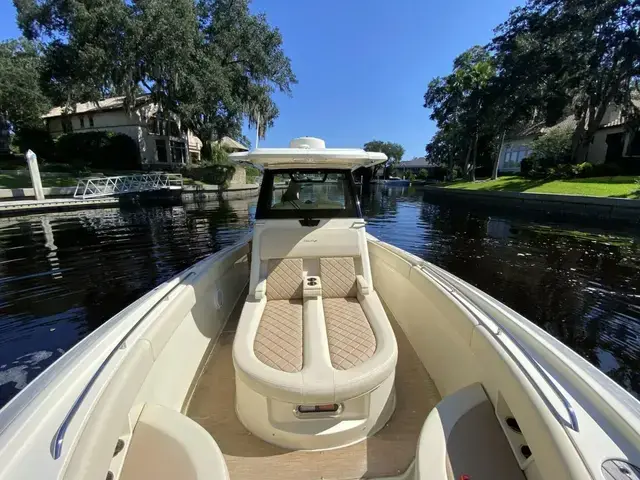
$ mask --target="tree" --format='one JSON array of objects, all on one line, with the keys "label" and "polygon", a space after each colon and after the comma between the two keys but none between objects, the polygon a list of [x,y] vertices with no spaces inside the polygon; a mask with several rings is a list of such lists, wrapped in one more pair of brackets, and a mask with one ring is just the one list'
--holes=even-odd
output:
[{"label": "tree", "polygon": [[49,102],[41,90],[39,82],[42,65],[39,47],[36,43],[23,39],[0,42],[0,115],[7,121],[14,132],[22,128],[41,127],[42,123],[41,116],[49,110]]},{"label": "tree", "polygon": [[513,98],[521,104],[524,97],[535,98],[534,104],[538,108],[551,105],[553,99],[563,99],[558,104],[568,107],[575,118],[577,126],[573,135],[572,154],[576,163],[585,161],[589,145],[608,108],[613,103],[619,105],[627,118],[639,114],[631,101],[632,87],[640,73],[640,10],[635,0],[529,0],[524,7],[516,8],[505,23],[499,27],[493,45],[501,64],[503,77],[511,84],[513,91],[531,93]]},{"label": "tree", "polygon": [[375,176],[377,171],[384,165],[385,169],[394,169],[401,160],[406,150],[399,143],[385,142],[377,140],[373,140],[364,144],[364,151],[375,152],[383,152],[388,158],[386,163],[375,166],[371,176]]},{"label": "tree", "polygon": [[[493,128],[492,124],[486,121],[490,114],[491,106],[489,99],[492,90],[489,88],[496,74],[495,62],[488,50],[484,47],[476,46],[466,51],[455,59],[453,72],[445,77],[438,77],[432,80],[424,97],[424,107],[432,109],[431,118],[436,121],[438,128],[445,132],[436,139],[441,152],[444,148],[450,154],[454,152],[460,153],[459,147],[449,146],[445,147],[442,143],[451,141],[463,144],[465,153],[463,172],[470,179],[474,181],[478,155],[478,146],[481,135],[494,134],[486,130]],[[448,160],[451,171],[453,168],[453,157],[449,156]],[[431,148],[431,155],[435,151],[436,143]]]},{"label": "tree", "polygon": [[264,15],[254,15],[249,10],[249,0],[103,0],[96,2],[70,2],[66,0],[14,0],[18,11],[18,23],[27,37],[40,39],[45,45],[45,78],[50,86],[48,94],[58,103],[69,107],[80,101],[96,101],[108,96],[124,95],[126,109],[132,109],[141,93],[148,93],[164,115],[178,117],[183,128],[190,128],[205,144],[226,135],[238,139],[244,119],[255,123],[259,114],[262,133],[278,116],[278,110],[270,95],[277,90],[289,94],[296,79],[288,59],[282,49],[282,38],[278,30],[269,25]]}]

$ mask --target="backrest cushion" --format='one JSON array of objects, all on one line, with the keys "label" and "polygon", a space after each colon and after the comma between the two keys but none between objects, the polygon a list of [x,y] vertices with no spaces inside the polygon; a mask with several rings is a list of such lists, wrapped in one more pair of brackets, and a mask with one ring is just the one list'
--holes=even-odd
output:
[{"label": "backrest cushion", "polygon": [[355,265],[353,257],[330,257],[320,259],[320,274],[322,287],[323,297],[328,298],[339,298],[356,297],[357,293],[356,276]]},{"label": "backrest cushion", "polygon": [[303,288],[303,262],[301,258],[288,258],[284,259],[276,259],[268,260],[268,269],[266,295],[268,300],[281,300],[285,299],[302,298]]}]

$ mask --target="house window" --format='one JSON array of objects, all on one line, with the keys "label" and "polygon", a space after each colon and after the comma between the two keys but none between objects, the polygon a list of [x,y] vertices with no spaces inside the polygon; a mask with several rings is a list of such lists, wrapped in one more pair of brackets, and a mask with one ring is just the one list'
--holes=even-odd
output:
[{"label": "house window", "polygon": [[87,117],[89,118],[89,125],[90,127],[94,127],[94,120],[92,116]]},{"label": "house window", "polygon": [[631,137],[627,147],[626,156],[634,156],[632,157],[640,156],[640,131],[634,133]]},{"label": "house window", "polygon": [[176,122],[170,121],[169,124],[170,135],[174,137],[180,137],[180,132],[178,126]]},{"label": "house window", "polygon": [[529,145],[519,145],[515,146],[509,145],[505,147],[503,156],[502,169],[519,169],[521,161],[531,155],[532,151]]},{"label": "house window", "polygon": [[149,120],[148,124],[148,128],[150,133],[155,135],[164,136],[166,135],[166,129],[165,125],[167,123],[155,116],[152,116]]},{"label": "house window", "polygon": [[80,123],[80,128],[84,128],[85,126],[84,117],[80,117],[79,119]]},{"label": "house window", "polygon": [[71,118],[67,116],[63,116],[62,118],[61,116],[61,121],[63,133],[69,133],[73,131],[73,128]]},{"label": "house window", "polygon": [[156,147],[157,159],[159,163],[167,163],[168,160],[167,157],[166,141],[162,139],[157,139],[155,143]]},{"label": "house window", "polygon": [[185,143],[180,141],[170,141],[171,157],[173,163],[177,163],[182,164],[186,163],[186,152]]}]

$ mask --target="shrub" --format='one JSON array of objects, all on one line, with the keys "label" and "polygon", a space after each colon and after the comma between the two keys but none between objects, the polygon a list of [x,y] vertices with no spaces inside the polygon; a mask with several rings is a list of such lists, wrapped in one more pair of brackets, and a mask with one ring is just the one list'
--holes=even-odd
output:
[{"label": "shrub", "polygon": [[[427,173],[423,179],[431,178],[435,180],[441,181],[445,181],[448,177],[449,173],[448,168],[444,166],[437,166],[431,170],[431,173],[425,170]],[[449,179],[453,180],[458,177],[460,173],[460,169],[456,166],[452,171]],[[418,173],[418,178],[422,178],[421,175],[422,170]]]},{"label": "shrub", "polygon": [[75,173],[78,169],[72,165],[68,164],[60,163],[45,163],[40,166],[40,171],[44,172],[67,173]]},{"label": "shrub", "polygon": [[71,133],[63,135],[56,140],[56,161],[70,164],[77,169],[88,167],[94,169],[106,168],[120,170],[140,169],[140,156],[138,146],[132,138],[125,134],[110,132],[88,132],[84,133]]},{"label": "shrub", "polygon": [[207,184],[217,185],[227,187],[229,182],[235,173],[235,167],[232,165],[209,165],[209,166],[190,168],[183,168],[181,172],[184,177],[203,182]]},{"label": "shrub", "polygon": [[26,161],[24,155],[20,155],[9,153],[0,154],[0,170],[23,170],[27,168]]},{"label": "shrub", "polygon": [[36,155],[40,163],[47,161],[55,161],[55,144],[49,132],[44,129],[38,128],[21,128],[16,134],[13,139],[14,144],[22,154],[26,153],[30,148]]},{"label": "shrub", "polygon": [[635,175],[640,174],[640,162],[638,162],[637,157],[622,157],[617,164],[620,168],[621,174],[624,175]]},{"label": "shrub", "polygon": [[531,158],[533,162],[534,168],[538,167],[542,169],[546,169],[561,164],[566,164],[571,163],[572,143],[572,138],[574,129],[571,127],[560,127],[551,129],[534,140],[531,144],[532,151]]},{"label": "shrub", "polygon": [[209,141],[206,141],[201,149],[201,163],[204,165],[221,165],[229,163],[228,157],[228,153],[219,145],[213,143]]},{"label": "shrub", "polygon": [[530,173],[534,168],[534,160],[528,157],[522,160],[520,166],[520,172],[521,174],[526,176],[530,174]]},{"label": "shrub", "polygon": [[417,178],[421,180],[427,180],[428,176],[429,176],[428,171],[429,170],[424,169],[420,169],[417,175]]},{"label": "shrub", "polygon": [[118,169],[126,170],[131,169],[136,169],[140,168],[140,152],[137,144],[130,136],[123,134],[111,133],[108,137],[109,141],[106,144],[102,153],[98,158],[99,162],[94,162],[91,167]]},{"label": "shrub", "polygon": [[573,165],[564,163],[565,164],[558,164],[555,168],[551,167],[548,173],[549,177],[553,177],[563,179],[573,178],[578,175],[577,165]]},{"label": "shrub", "polygon": [[256,178],[260,176],[261,174],[260,170],[253,166],[249,165],[248,164],[245,168],[246,174],[246,179],[247,183],[254,183]]},{"label": "shrub", "polygon": [[584,178],[590,177],[593,176],[594,166],[594,165],[588,162],[584,162],[575,166],[577,176]]},{"label": "shrub", "polygon": [[622,168],[618,164],[614,163],[604,163],[602,164],[594,165],[592,171],[592,176],[600,177],[601,176],[616,176],[622,174]]}]

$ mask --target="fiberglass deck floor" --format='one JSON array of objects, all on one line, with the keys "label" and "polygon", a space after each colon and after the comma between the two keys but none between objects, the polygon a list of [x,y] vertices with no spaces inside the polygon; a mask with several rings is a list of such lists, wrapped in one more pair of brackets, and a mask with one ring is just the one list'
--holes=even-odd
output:
[{"label": "fiberglass deck floor", "polygon": [[376,435],[360,443],[339,449],[317,452],[291,451],[269,444],[254,436],[246,430],[236,417],[234,400],[235,388],[232,348],[235,331],[242,304],[232,315],[211,354],[196,387],[186,414],[208,431],[216,441],[225,457],[231,480],[258,479],[296,480],[301,479],[353,479],[387,477],[399,475],[407,469],[414,458],[419,433],[428,414],[440,399],[436,386],[423,366],[404,333],[390,316],[397,340],[399,353],[396,375],[397,406],[390,420]]}]

